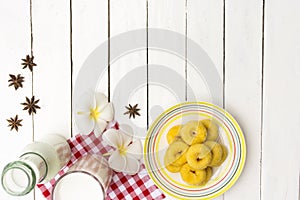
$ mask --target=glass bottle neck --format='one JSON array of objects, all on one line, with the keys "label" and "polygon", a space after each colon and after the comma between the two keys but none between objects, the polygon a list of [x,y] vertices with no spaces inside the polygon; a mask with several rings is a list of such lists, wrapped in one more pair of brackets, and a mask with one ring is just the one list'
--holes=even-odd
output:
[{"label": "glass bottle neck", "polygon": [[20,156],[19,162],[20,161],[21,161],[27,164],[31,167],[35,174],[37,182],[38,183],[43,181],[47,175],[48,171],[48,166],[46,161],[42,156],[37,153],[33,152],[27,152]]},{"label": "glass bottle neck", "polygon": [[10,163],[6,165],[2,173],[1,181],[2,185],[6,192],[12,195],[16,196],[20,196],[24,195],[28,193],[35,187],[36,183],[40,182],[46,177],[48,168],[44,158],[39,155],[35,153],[26,153],[21,156],[19,160]]}]

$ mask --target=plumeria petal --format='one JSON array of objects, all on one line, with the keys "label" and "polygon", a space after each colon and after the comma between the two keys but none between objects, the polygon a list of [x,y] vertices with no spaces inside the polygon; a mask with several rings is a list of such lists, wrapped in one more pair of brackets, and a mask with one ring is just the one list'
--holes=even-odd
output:
[{"label": "plumeria petal", "polygon": [[126,169],[126,163],[127,165],[126,158],[123,156],[121,156],[119,151],[117,150],[112,153],[112,154],[109,158],[108,163],[110,167],[111,168],[116,171],[119,172],[125,171],[123,170]]},{"label": "plumeria petal", "polygon": [[89,115],[88,113],[83,113],[81,114],[77,114],[75,115],[75,119],[76,125],[79,130],[81,134],[87,134],[91,133],[94,127],[94,121],[92,120],[90,120]]},{"label": "plumeria petal", "polygon": [[108,130],[107,130],[103,133],[102,137],[105,142],[111,146],[116,148],[116,149],[111,155],[108,162],[110,167],[114,170],[118,172],[123,172],[128,174],[131,175],[138,173],[140,169],[140,164],[139,159],[143,158],[142,157],[142,145],[141,140],[137,140],[133,141],[131,140],[133,139],[132,132],[125,132],[125,130],[121,130],[110,129]]},{"label": "plumeria petal", "polygon": [[103,132],[107,126],[107,122],[101,119],[99,119],[95,122],[94,129],[94,133],[96,137],[99,137]]},{"label": "plumeria petal", "polygon": [[91,108],[95,108],[96,107],[96,103],[95,96],[92,92],[85,92],[84,95],[82,95],[76,105],[76,113],[79,112],[89,112]]},{"label": "plumeria petal", "polygon": [[138,160],[142,158],[143,157],[142,152],[142,145],[141,140],[136,140],[128,146],[126,153]]},{"label": "plumeria petal", "polygon": [[117,148],[121,146],[122,144],[122,140],[120,136],[120,134],[117,130],[113,129],[109,129],[105,131],[102,136],[103,140],[109,145],[115,148]]},{"label": "plumeria petal", "polygon": [[126,156],[126,162],[125,169],[122,171],[130,175],[134,175],[134,174],[138,173],[138,172],[140,168],[140,164],[138,160],[130,156]]},{"label": "plumeria petal", "polygon": [[100,118],[108,122],[112,120],[113,120],[114,116],[114,111],[112,103],[108,103],[102,110],[100,109],[99,108],[100,113],[99,118]]},{"label": "plumeria petal", "polygon": [[102,93],[98,92],[95,94],[96,104],[98,107],[100,111],[100,113],[103,109],[108,103],[108,98]]},{"label": "plumeria petal", "polygon": [[123,147],[127,149],[127,147],[132,141],[132,135],[130,133],[126,133],[121,130],[119,130],[119,135],[121,139],[121,143]]}]

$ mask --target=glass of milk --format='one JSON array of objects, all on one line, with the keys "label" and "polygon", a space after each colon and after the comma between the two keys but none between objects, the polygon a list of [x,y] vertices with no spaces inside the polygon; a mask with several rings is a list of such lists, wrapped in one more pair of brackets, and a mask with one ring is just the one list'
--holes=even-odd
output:
[{"label": "glass of milk", "polygon": [[47,182],[56,175],[61,168],[70,160],[71,156],[71,150],[69,145],[64,137],[60,135],[56,134],[48,134],[43,138],[38,141],[28,144],[22,151],[18,160],[12,162],[7,164],[4,168],[2,173],[1,180],[2,185],[5,191],[11,195],[18,196],[22,196],[29,193],[34,188],[37,183],[43,183]]},{"label": "glass of milk", "polygon": [[56,183],[52,192],[52,200],[65,200],[69,199],[76,200],[86,199],[93,200],[98,200],[105,199],[106,194],[106,190],[107,190],[111,181],[112,175],[112,170],[109,168],[107,160],[100,155],[92,154],[88,154],[80,159],[62,176],[58,179]]}]

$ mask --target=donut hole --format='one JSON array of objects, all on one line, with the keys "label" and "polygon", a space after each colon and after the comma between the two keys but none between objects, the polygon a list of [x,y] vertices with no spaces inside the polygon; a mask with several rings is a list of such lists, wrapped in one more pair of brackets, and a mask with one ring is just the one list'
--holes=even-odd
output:
[{"label": "donut hole", "polygon": [[176,153],[176,156],[180,156],[181,155],[183,151],[180,151]]}]

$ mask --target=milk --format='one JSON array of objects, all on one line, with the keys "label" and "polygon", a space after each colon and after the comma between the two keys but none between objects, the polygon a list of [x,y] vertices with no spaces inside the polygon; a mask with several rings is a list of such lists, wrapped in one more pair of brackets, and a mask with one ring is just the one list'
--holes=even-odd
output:
[{"label": "milk", "polygon": [[92,200],[100,200],[104,199],[105,196],[103,188],[100,182],[99,182],[92,176],[86,173],[80,172],[71,172],[59,180],[55,186],[52,198],[54,200],[81,200],[85,199]]}]

